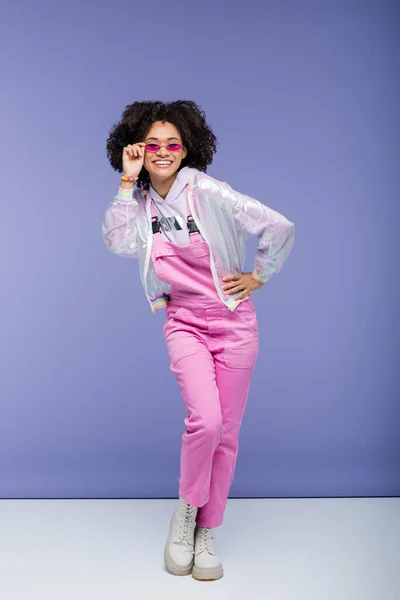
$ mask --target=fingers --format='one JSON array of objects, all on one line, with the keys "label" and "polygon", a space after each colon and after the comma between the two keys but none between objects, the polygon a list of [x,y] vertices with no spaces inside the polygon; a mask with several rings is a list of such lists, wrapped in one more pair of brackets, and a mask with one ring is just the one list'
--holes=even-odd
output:
[{"label": "fingers", "polygon": [[134,155],[134,150],[132,145],[127,145],[129,146],[124,147],[124,153],[130,158],[132,158]]},{"label": "fingers", "polygon": [[233,282],[235,283],[226,284],[228,285],[223,286],[223,288],[225,291],[235,289],[238,287],[243,289],[243,285],[239,286],[241,285],[237,282]]},{"label": "fingers", "polygon": [[225,280],[230,280],[231,282],[223,286],[223,290],[227,290],[239,287],[239,288],[243,289],[245,282],[241,280],[241,276],[237,275],[232,275],[234,276],[227,276],[222,279]]},{"label": "fingers", "polygon": [[251,292],[245,295],[241,294],[243,295],[237,296],[238,297],[234,300],[238,301],[239,300],[243,300],[251,296]]},{"label": "fingers", "polygon": [[144,157],[145,145],[144,143],[138,143],[136,144],[131,144],[124,147],[124,151],[129,158],[134,159],[138,159]]},{"label": "fingers", "polygon": [[227,281],[238,280],[240,277],[240,275],[227,275],[223,277],[223,281]]},{"label": "fingers", "polygon": [[244,292],[248,293],[248,291],[246,287],[245,289],[243,285],[238,285],[233,288],[229,289],[224,289],[225,292],[229,294],[233,294],[237,292]]}]

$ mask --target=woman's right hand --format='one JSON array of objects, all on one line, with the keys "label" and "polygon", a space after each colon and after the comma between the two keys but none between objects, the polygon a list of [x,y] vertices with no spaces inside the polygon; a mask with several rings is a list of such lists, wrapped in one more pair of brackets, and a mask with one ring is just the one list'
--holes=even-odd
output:
[{"label": "woman's right hand", "polygon": [[130,177],[137,177],[142,169],[144,161],[145,147],[145,143],[141,142],[131,145],[127,145],[123,150],[122,162],[123,166],[123,175]]}]

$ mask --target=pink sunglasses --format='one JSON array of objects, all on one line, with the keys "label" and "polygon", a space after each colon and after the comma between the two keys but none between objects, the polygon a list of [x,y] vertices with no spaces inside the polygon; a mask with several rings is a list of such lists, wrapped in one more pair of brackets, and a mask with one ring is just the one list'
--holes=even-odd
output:
[{"label": "pink sunglasses", "polygon": [[[165,146],[168,151],[176,152],[182,149],[183,145],[175,143],[172,143]],[[156,152],[161,148],[160,144],[151,143],[145,145],[145,149],[150,152]]]}]

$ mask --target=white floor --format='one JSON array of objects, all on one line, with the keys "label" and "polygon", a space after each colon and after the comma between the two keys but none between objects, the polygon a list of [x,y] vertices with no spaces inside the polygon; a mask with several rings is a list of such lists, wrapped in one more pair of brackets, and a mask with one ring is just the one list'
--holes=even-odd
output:
[{"label": "white floor", "polygon": [[190,577],[175,577],[166,571],[163,564],[163,550],[171,515],[178,500],[0,500],[0,599],[5,600],[156,600],[160,599],[189,600],[251,600],[400,600],[400,498],[345,499],[229,499],[223,525],[214,530],[214,546],[223,562],[225,575],[220,581],[199,582]]}]

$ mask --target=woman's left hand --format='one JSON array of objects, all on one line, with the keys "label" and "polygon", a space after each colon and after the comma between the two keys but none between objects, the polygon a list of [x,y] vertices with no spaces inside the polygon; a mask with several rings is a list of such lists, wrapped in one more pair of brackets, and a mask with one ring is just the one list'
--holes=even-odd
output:
[{"label": "woman's left hand", "polygon": [[227,285],[223,286],[223,290],[231,294],[242,291],[242,294],[238,295],[235,300],[241,300],[246,298],[251,295],[254,290],[257,290],[265,284],[258,283],[253,277],[252,273],[243,273],[240,275],[228,275],[222,278],[223,281],[231,281]]}]

